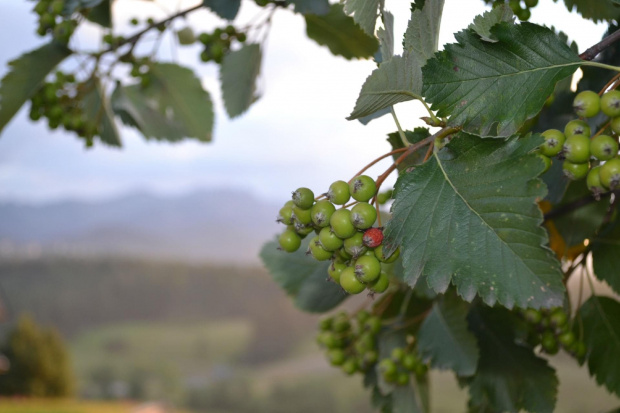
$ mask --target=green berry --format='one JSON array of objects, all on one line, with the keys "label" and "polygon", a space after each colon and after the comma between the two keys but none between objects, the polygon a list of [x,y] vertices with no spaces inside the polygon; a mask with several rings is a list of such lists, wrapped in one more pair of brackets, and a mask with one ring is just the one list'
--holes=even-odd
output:
[{"label": "green berry", "polygon": [[328,191],[326,195],[328,200],[334,204],[339,205],[343,205],[347,203],[350,198],[350,194],[349,185],[346,181],[339,180],[331,184]]},{"label": "green berry", "polygon": [[581,91],[575,98],[573,102],[573,108],[575,112],[578,116],[587,118],[592,117],[598,114],[600,110],[601,106],[600,97],[596,92],[592,91]]},{"label": "green berry", "polygon": [[341,272],[340,279],[340,285],[347,293],[352,294],[358,294],[365,290],[365,285],[357,279],[354,268],[352,267],[347,267]]},{"label": "green berry", "polygon": [[527,321],[532,324],[538,324],[542,320],[542,316],[541,312],[535,309],[528,309],[524,311],[524,316]]},{"label": "green berry", "polygon": [[359,324],[362,325],[370,318],[370,313],[366,310],[362,309],[356,314],[356,318]]},{"label": "green berry", "polygon": [[525,3],[526,7],[531,8],[536,7],[538,3],[538,0],[525,0]]},{"label": "green berry", "polygon": [[333,324],[333,331],[337,332],[342,333],[350,329],[351,325],[345,313],[341,313],[336,318],[335,317],[332,326]]},{"label": "green berry", "polygon": [[375,281],[379,276],[381,272],[381,264],[376,257],[368,256],[362,256],[356,260],[355,265],[355,274],[359,280],[365,283],[371,283]]},{"label": "green berry", "polygon": [[377,211],[375,207],[365,202],[360,202],[354,206],[351,210],[351,219],[354,226],[358,229],[367,229],[371,227],[375,222],[377,218]]},{"label": "green berry", "polygon": [[620,134],[620,116],[616,117],[611,120],[610,126],[614,133],[619,134]]},{"label": "green berry", "polygon": [[620,116],[620,91],[612,90],[607,92],[601,96],[600,101],[600,108],[603,113],[608,116],[613,118],[614,117]]},{"label": "green berry", "polygon": [[392,198],[393,190],[392,191],[391,189],[384,192],[378,193],[377,196],[377,201],[382,205],[386,203]]},{"label": "green berry", "polygon": [[553,310],[549,317],[549,321],[551,326],[554,327],[561,327],[567,324],[568,319],[567,315],[563,309],[559,308],[554,310]]},{"label": "green berry", "polygon": [[590,157],[590,141],[588,137],[584,135],[571,135],[573,136],[568,136],[563,146],[564,154],[567,161],[574,163],[584,163],[588,161]]},{"label": "green berry", "polygon": [[584,342],[582,341],[576,341],[574,345],[574,347],[573,352],[576,357],[581,360],[585,357],[587,352],[587,348]]},{"label": "green berry", "polygon": [[369,285],[369,288],[371,292],[380,294],[386,291],[389,286],[389,278],[386,272],[382,271],[381,271],[379,276],[374,282]]},{"label": "green berry", "polygon": [[572,180],[578,180],[582,179],[586,177],[590,169],[589,163],[573,163],[568,161],[564,161],[563,166],[563,171],[565,176]]},{"label": "green berry", "polygon": [[549,170],[552,164],[552,162],[551,158],[540,153],[538,153],[538,157],[543,161],[544,167],[543,171],[540,173],[543,174]]},{"label": "green berry", "polygon": [[304,225],[309,225],[312,223],[311,210],[309,209],[303,209],[296,205],[292,208],[292,218],[294,221]]},{"label": "green berry", "polygon": [[348,375],[351,375],[355,373],[358,369],[358,365],[357,360],[353,358],[350,358],[346,360],[342,366],[342,370]]},{"label": "green berry", "polygon": [[378,246],[375,249],[375,255],[379,261],[386,263],[391,263],[395,261],[399,258],[400,252],[400,248],[398,248],[388,257],[384,256],[383,249],[384,245],[383,244]]},{"label": "green berry", "polygon": [[376,185],[375,181],[371,178],[365,175],[361,175],[354,178],[349,185],[349,189],[352,197],[356,200],[362,202],[366,202],[370,200],[375,194],[376,190]]},{"label": "green berry", "polygon": [[343,247],[336,251],[337,255],[337,257],[344,261],[348,261],[352,259],[353,258],[352,255],[347,252]]},{"label": "green berry", "polygon": [[319,320],[319,329],[323,331],[327,331],[331,329],[332,325],[333,318],[331,317],[324,317]]},{"label": "green berry", "polygon": [[130,24],[134,26],[138,25],[139,24],[139,20],[137,18],[133,18],[130,20]]},{"label": "green berry", "polygon": [[366,248],[363,244],[363,233],[357,231],[354,235],[344,240],[344,245],[345,251],[355,258],[362,256],[366,252]]},{"label": "green berry", "polygon": [[564,134],[560,131],[556,129],[550,129],[542,133],[544,140],[543,144],[540,147],[540,153],[548,157],[552,157],[557,155],[562,149],[566,138]]},{"label": "green berry", "polygon": [[420,363],[419,362],[416,366],[415,371],[416,376],[421,377],[425,375],[427,373],[428,369],[427,365]]},{"label": "green berry", "polygon": [[389,376],[395,376],[398,370],[396,364],[393,360],[389,359],[384,359],[379,362],[379,370],[383,373],[384,377]]},{"label": "green berry", "polygon": [[314,193],[310,189],[301,187],[303,188],[299,188],[292,193],[292,199],[296,206],[302,209],[307,210],[311,208],[314,203]]},{"label": "green berry", "polygon": [[358,339],[356,343],[356,350],[361,353],[370,350],[374,350],[376,343],[374,335],[369,332],[364,332]]},{"label": "green berry", "polygon": [[616,189],[620,184],[620,159],[614,158],[607,161],[601,166],[600,173],[600,180],[603,186],[609,189]]},{"label": "green berry", "polygon": [[279,214],[276,220],[278,222],[282,223],[286,225],[292,225],[293,223],[293,208],[290,206],[285,205],[285,206],[280,209]]},{"label": "green berry", "polygon": [[572,120],[566,124],[564,132],[565,137],[576,135],[584,135],[590,138],[591,130],[587,122],[580,120]]},{"label": "green berry", "polygon": [[305,238],[305,236],[313,232],[314,228],[310,225],[305,225],[298,222],[295,222],[292,228],[295,232],[301,236],[301,238]]},{"label": "green berry", "polygon": [[288,252],[294,252],[298,250],[301,244],[301,239],[297,233],[290,230],[286,230],[280,235],[279,240],[279,244],[281,249]]},{"label": "green berry", "polygon": [[408,384],[409,382],[409,374],[404,372],[399,372],[397,376],[396,383],[401,386],[404,386]]},{"label": "green berry", "polygon": [[562,346],[566,348],[570,348],[573,344],[575,342],[576,338],[573,332],[569,330],[563,333],[558,336],[558,340]]},{"label": "green berry", "polygon": [[398,348],[394,348],[391,353],[391,359],[397,362],[398,362],[402,361],[405,355],[405,352],[403,348],[396,347]]},{"label": "green berry", "polygon": [[335,251],[342,247],[344,243],[344,241],[333,233],[329,227],[321,229],[319,233],[319,241],[322,247],[327,251]]},{"label": "green berry", "polygon": [[343,263],[335,260],[329,265],[328,270],[328,274],[332,280],[339,284],[340,282],[340,277],[343,270],[348,267]]},{"label": "green berry", "polygon": [[541,343],[542,347],[546,353],[553,355],[557,353],[559,349],[558,341],[557,341],[555,336],[552,332],[547,330],[542,334]]},{"label": "green berry", "polygon": [[380,318],[375,316],[371,316],[364,324],[367,329],[373,334],[378,334],[380,331],[382,326],[382,322]]},{"label": "green berry", "polygon": [[375,351],[368,351],[364,353],[364,363],[368,364],[369,365],[376,363],[378,359],[378,353]]},{"label": "green berry", "polygon": [[333,366],[338,366],[342,365],[345,361],[346,357],[344,351],[341,349],[332,349],[328,351],[327,355],[330,362]]},{"label": "green berry", "polygon": [[615,139],[608,135],[600,135],[593,138],[590,142],[590,151],[593,156],[602,161],[612,159],[618,155],[618,143]]},{"label": "green berry", "polygon": [[605,191],[605,190],[601,182],[600,175],[600,170],[601,166],[596,166],[591,169],[587,176],[586,181],[588,189],[595,195],[599,195]]},{"label": "green berry", "polygon": [[313,223],[317,226],[321,228],[328,227],[330,221],[331,215],[335,212],[335,208],[333,204],[326,200],[322,200],[315,203],[311,208],[311,218]]},{"label": "green berry", "polygon": [[319,241],[319,237],[315,236],[310,242],[309,246],[308,251],[312,256],[314,258],[318,261],[324,261],[328,260],[332,258],[333,253],[324,249]]},{"label": "green berry", "polygon": [[414,371],[416,367],[419,362],[416,356],[412,354],[406,354],[402,359],[402,364],[404,368],[410,371]]},{"label": "green berry", "polygon": [[344,209],[337,209],[332,215],[330,219],[330,225],[334,233],[339,237],[343,239],[348,238],[352,236],[356,233],[356,229],[353,224],[351,220],[351,214],[350,210]]},{"label": "green berry", "polygon": [[531,17],[531,13],[529,9],[521,9],[516,12],[515,13],[518,18],[522,21],[527,21]]}]

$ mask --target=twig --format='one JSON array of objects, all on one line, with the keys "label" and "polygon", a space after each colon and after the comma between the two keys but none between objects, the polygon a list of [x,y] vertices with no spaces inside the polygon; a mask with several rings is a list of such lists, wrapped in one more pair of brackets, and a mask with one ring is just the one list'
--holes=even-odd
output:
[{"label": "twig", "polygon": [[[593,195],[588,195],[554,209],[550,211],[544,215],[544,220],[547,221],[574,211],[575,210],[583,207],[598,200]],[[620,190],[615,190],[604,193],[600,195],[599,199],[608,197],[612,194],[616,194],[616,199],[620,194]]]},{"label": "twig", "polygon": [[380,156],[365,166],[348,181],[350,183],[358,176],[365,172],[368,169],[380,161],[390,156],[394,155],[398,153],[404,152],[408,149],[406,147],[404,148],[400,148]]},{"label": "twig", "polygon": [[603,39],[598,43],[589,48],[578,56],[583,60],[590,60],[594,59],[597,55],[615,42],[620,40],[620,30],[618,30]]},{"label": "twig", "polygon": [[615,82],[620,78],[620,73],[618,73],[599,91],[599,96],[603,95],[606,90]]}]

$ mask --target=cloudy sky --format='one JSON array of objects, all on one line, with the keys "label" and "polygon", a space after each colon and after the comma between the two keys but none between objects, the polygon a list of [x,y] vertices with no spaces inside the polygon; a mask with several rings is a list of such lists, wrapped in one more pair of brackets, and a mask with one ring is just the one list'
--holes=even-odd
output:
[{"label": "cloudy sky", "polygon": [[[393,120],[386,116],[365,126],[344,119],[352,109],[362,83],[376,65],[370,61],[350,61],[330,55],[329,51],[306,38],[303,18],[288,11],[277,11],[265,50],[260,83],[263,96],[245,115],[232,121],[224,115],[218,87],[216,67],[198,62],[199,47],[174,49],[169,39],[161,45],[160,60],[175,60],[193,68],[215,100],[216,124],[213,143],[205,144],[190,141],[176,144],[147,142],[131,129],[121,128],[124,147],[120,150],[97,145],[94,149],[85,149],[81,140],[60,131],[49,131],[43,122],[29,123],[26,105],[0,135],[0,201],[16,200],[37,203],[67,198],[92,200],[109,198],[138,190],[145,190],[164,195],[183,194],[194,190],[225,187],[249,191],[258,196],[278,201],[288,199],[291,190],[299,186],[308,186],[318,191],[326,189],[333,180],[349,178],[366,163],[390,149],[385,140],[386,134],[395,130]],[[6,74],[6,62],[43,42],[33,34],[36,28],[31,1],[0,0],[0,33],[3,41],[0,50],[0,76]],[[541,5],[534,10],[531,21],[554,26],[570,34],[583,50],[600,39],[605,29],[603,25],[595,25],[567,12],[563,5],[547,0],[540,0]],[[130,34],[132,29],[124,25],[133,16],[161,18],[165,15],[163,9],[173,10],[193,5],[197,1],[155,0],[159,5],[137,0],[116,0],[115,19],[121,31]],[[465,27],[485,9],[482,0],[446,0],[440,43],[453,42],[453,33]],[[395,12],[397,48],[408,19],[409,2],[401,0],[386,0],[386,8]],[[419,102],[397,105],[397,113],[404,127],[422,126]],[[194,13],[187,21],[197,31],[210,29],[220,21],[206,10]],[[89,25],[77,35],[81,46],[89,46],[99,35],[95,27]],[[260,11],[251,1],[244,1],[238,21],[247,21]],[[370,172],[377,176],[388,166],[384,162]]]}]

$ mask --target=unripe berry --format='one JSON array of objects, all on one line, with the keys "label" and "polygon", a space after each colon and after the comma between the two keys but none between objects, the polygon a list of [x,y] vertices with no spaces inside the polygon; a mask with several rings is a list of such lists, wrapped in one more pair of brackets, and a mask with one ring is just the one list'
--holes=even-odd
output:
[{"label": "unripe berry", "polygon": [[572,180],[577,180],[585,178],[589,172],[590,168],[588,163],[573,163],[568,161],[564,161],[563,166],[563,171],[565,176]]},{"label": "unripe berry", "polygon": [[382,271],[381,272],[379,276],[374,282],[370,284],[369,288],[371,292],[380,294],[387,290],[389,286],[389,278],[386,272]]},{"label": "unripe berry", "polygon": [[383,244],[375,248],[375,255],[379,261],[386,263],[391,263],[395,261],[399,258],[400,252],[400,248],[398,248],[393,252],[391,256],[387,257],[384,255],[383,250],[385,245]]},{"label": "unripe berry", "polygon": [[375,194],[376,190],[376,185],[375,181],[371,178],[365,175],[361,175],[354,178],[349,185],[349,189],[352,197],[356,200],[362,202],[366,202],[370,200]]},{"label": "unripe berry", "polygon": [[616,90],[612,90],[605,93],[600,99],[600,108],[603,113],[608,116],[613,118],[614,117],[620,116],[620,91]]},{"label": "unripe berry", "polygon": [[550,129],[542,133],[544,140],[543,144],[540,147],[540,153],[548,157],[556,156],[562,149],[566,138],[564,134],[560,131],[556,129]]},{"label": "unripe berry", "polygon": [[347,293],[352,294],[358,294],[365,290],[366,286],[356,278],[354,267],[347,267],[341,272],[340,277],[340,285]]},{"label": "unripe berry", "polygon": [[336,283],[340,283],[340,277],[343,270],[348,267],[344,263],[334,260],[330,265],[328,268],[328,274],[332,280],[336,282]]},{"label": "unripe berry", "polygon": [[365,283],[374,282],[379,276],[381,272],[381,265],[379,261],[376,257],[366,256],[362,256],[356,260],[355,265],[355,274],[359,280]]},{"label": "unripe berry", "polygon": [[334,320],[332,324],[333,326],[333,330],[341,333],[346,331],[350,329],[351,325],[346,314],[346,313],[343,312],[334,318]]},{"label": "unripe berry", "polygon": [[584,163],[588,161],[590,157],[590,142],[589,138],[584,135],[572,135],[567,138],[563,146],[563,149],[566,160],[573,163]]},{"label": "unripe berry", "polygon": [[618,155],[618,143],[615,139],[608,135],[600,135],[593,138],[590,142],[590,151],[593,156],[600,160],[608,160],[613,158]]},{"label": "unripe berry", "polygon": [[381,331],[382,323],[381,319],[379,317],[375,316],[371,316],[365,323],[365,328],[369,330],[372,334],[377,334]]},{"label": "unripe berry", "polygon": [[346,181],[339,180],[331,184],[328,191],[326,195],[328,200],[334,204],[339,205],[343,205],[347,203],[350,198],[350,194],[349,185]]},{"label": "unripe berry", "polygon": [[286,206],[286,205],[280,209],[279,214],[276,220],[278,222],[282,223],[286,225],[292,225],[293,223],[293,208],[290,206]]},{"label": "unripe berry", "polygon": [[620,134],[620,116],[616,117],[611,120],[610,126],[614,133],[619,134]]},{"label": "unripe berry", "polygon": [[304,225],[310,225],[312,222],[311,212],[310,209],[303,209],[296,205],[292,209],[292,218],[294,221]]},{"label": "unripe berry", "polygon": [[600,173],[600,180],[603,186],[609,189],[616,189],[620,184],[620,159],[614,158],[607,161],[601,166]]},{"label": "unripe berry", "polygon": [[315,236],[310,242],[309,247],[307,253],[311,254],[317,261],[325,261],[331,259],[333,253],[324,249],[321,245],[319,241],[319,237]]},{"label": "unripe berry", "polygon": [[377,212],[375,207],[365,202],[360,202],[354,206],[351,210],[351,219],[354,226],[359,229],[366,229],[371,227],[375,222],[377,218]]},{"label": "unripe berry", "polygon": [[390,359],[384,359],[379,362],[379,370],[383,373],[384,377],[389,376],[395,376],[397,372],[397,366],[395,362]]},{"label": "unripe berry", "polygon": [[327,353],[330,363],[334,366],[338,366],[342,365],[345,361],[346,357],[344,351],[341,349],[332,349]]},{"label": "unripe berry", "polygon": [[600,110],[600,98],[598,94],[593,91],[587,90],[579,93],[575,98],[573,104],[573,108],[576,114],[581,117],[592,117],[598,114]]},{"label": "unripe berry", "polygon": [[403,348],[397,347],[393,349],[391,353],[391,359],[397,362],[398,362],[402,361],[405,355],[405,352]]},{"label": "unripe berry", "polygon": [[565,137],[576,135],[584,135],[590,138],[591,130],[587,122],[580,120],[572,120],[566,124],[564,132]]},{"label": "unripe berry", "polygon": [[310,189],[301,187],[303,188],[299,188],[292,193],[292,199],[296,206],[302,209],[307,210],[311,208],[314,202],[314,194]]},{"label": "unripe berry", "polygon": [[539,310],[533,309],[528,309],[524,312],[524,316],[526,320],[530,323],[535,324],[539,324],[542,319],[542,315]]},{"label": "unripe berry", "polygon": [[383,233],[381,229],[377,228],[370,228],[364,232],[363,239],[363,244],[368,247],[375,248],[382,244],[383,238]]},{"label": "unripe berry", "polygon": [[348,238],[352,236],[356,233],[356,229],[353,224],[351,220],[351,214],[350,210],[344,209],[337,209],[332,215],[330,219],[330,225],[334,233],[339,237],[343,239]]},{"label": "unripe berry", "polygon": [[541,174],[543,174],[549,170],[552,164],[552,159],[547,156],[543,155],[542,153],[538,153],[538,157],[542,160],[544,165],[544,169],[542,170]]},{"label": "unripe berry", "polygon": [[301,244],[301,239],[298,234],[290,230],[286,230],[280,235],[279,240],[279,245],[284,251],[291,252],[298,250]]},{"label": "unripe berry", "polygon": [[403,357],[402,362],[402,364],[404,368],[410,371],[414,371],[418,362],[417,358],[415,355],[411,354],[407,354]]},{"label": "unripe berry", "polygon": [[354,258],[360,257],[366,251],[366,247],[363,244],[363,233],[357,231],[353,236],[348,238],[344,240],[344,245],[345,251],[349,254]]},{"label": "unripe berry", "polygon": [[398,385],[403,386],[407,385],[409,382],[409,374],[408,374],[404,372],[399,372],[397,376],[396,382]]},{"label": "unripe berry", "polygon": [[353,358],[348,358],[342,366],[342,370],[348,375],[351,375],[355,373],[358,369],[358,365],[357,360]]},{"label": "unripe berry", "polygon": [[326,200],[322,200],[315,203],[311,208],[311,218],[313,223],[317,226],[321,228],[328,227],[330,221],[331,215],[335,212],[335,208],[333,204]]},{"label": "unripe berry", "polygon": [[329,227],[321,229],[319,236],[319,241],[324,249],[328,251],[335,251],[342,247],[344,243],[344,241],[333,233]]},{"label": "unripe berry", "polygon": [[554,310],[553,311],[549,317],[549,321],[551,326],[554,327],[560,327],[565,326],[568,320],[567,314],[565,313],[563,309],[559,308]]},{"label": "unripe berry", "polygon": [[596,196],[597,196],[604,192],[605,190],[601,182],[600,175],[600,170],[601,166],[596,166],[591,169],[587,176],[586,181],[588,189]]},{"label": "unripe berry", "polygon": [[558,336],[558,341],[566,348],[570,348],[568,347],[572,346],[575,341],[575,336],[573,332],[569,330],[563,333]]},{"label": "unripe berry", "polygon": [[319,320],[319,329],[323,331],[327,331],[331,329],[332,325],[333,318],[331,317],[324,317]]}]

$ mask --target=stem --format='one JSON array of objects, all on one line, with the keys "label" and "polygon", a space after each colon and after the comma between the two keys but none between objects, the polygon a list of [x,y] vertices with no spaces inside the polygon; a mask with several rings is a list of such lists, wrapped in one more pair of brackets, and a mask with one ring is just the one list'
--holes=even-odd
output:
[{"label": "stem", "polygon": [[395,122],[396,125],[402,142],[405,148],[411,145],[411,143],[407,140],[405,135],[402,129],[398,119],[397,117],[393,106],[391,106],[391,113]]},{"label": "stem", "polygon": [[610,65],[598,62],[586,61],[585,61],[581,64],[584,66],[589,66],[596,67],[604,69],[612,70],[613,71],[620,72],[620,67]]},{"label": "stem", "polygon": [[620,30],[618,30],[603,39],[598,43],[589,48],[583,53],[579,57],[584,60],[588,61],[593,59],[601,52],[612,44],[620,39]]},{"label": "stem", "polygon": [[610,126],[611,122],[611,121],[607,122],[595,135],[593,135],[591,139],[593,139],[601,134]]},{"label": "stem", "polygon": [[361,201],[354,201],[350,203],[342,206],[341,208],[346,208],[350,207],[359,203]]},{"label": "stem", "polygon": [[381,228],[382,226],[381,217],[380,206],[377,195],[375,195],[374,198],[375,206],[377,213],[377,219],[378,227]]},{"label": "stem", "polygon": [[[593,202],[597,202],[597,199],[592,195],[588,195],[582,198],[581,198],[552,210],[544,215],[544,221],[547,221],[574,211],[575,210],[588,205]],[[599,199],[604,197],[608,197],[612,194],[616,194],[616,197],[620,196],[620,190],[614,190],[616,191],[611,191],[601,194]]]},{"label": "stem", "polygon": [[429,145],[427,152],[423,160],[423,162],[426,162],[430,157],[433,152],[435,139]]},{"label": "stem", "polygon": [[355,178],[363,173],[368,169],[380,161],[388,157],[398,153],[404,152],[408,149],[406,148],[399,148],[383,155],[382,155],[371,162],[362,168],[358,173],[354,175],[354,177],[349,180],[348,183],[351,183]]},{"label": "stem", "polygon": [[616,82],[620,77],[620,73],[618,74],[616,74],[598,93],[600,97],[614,82]]}]

